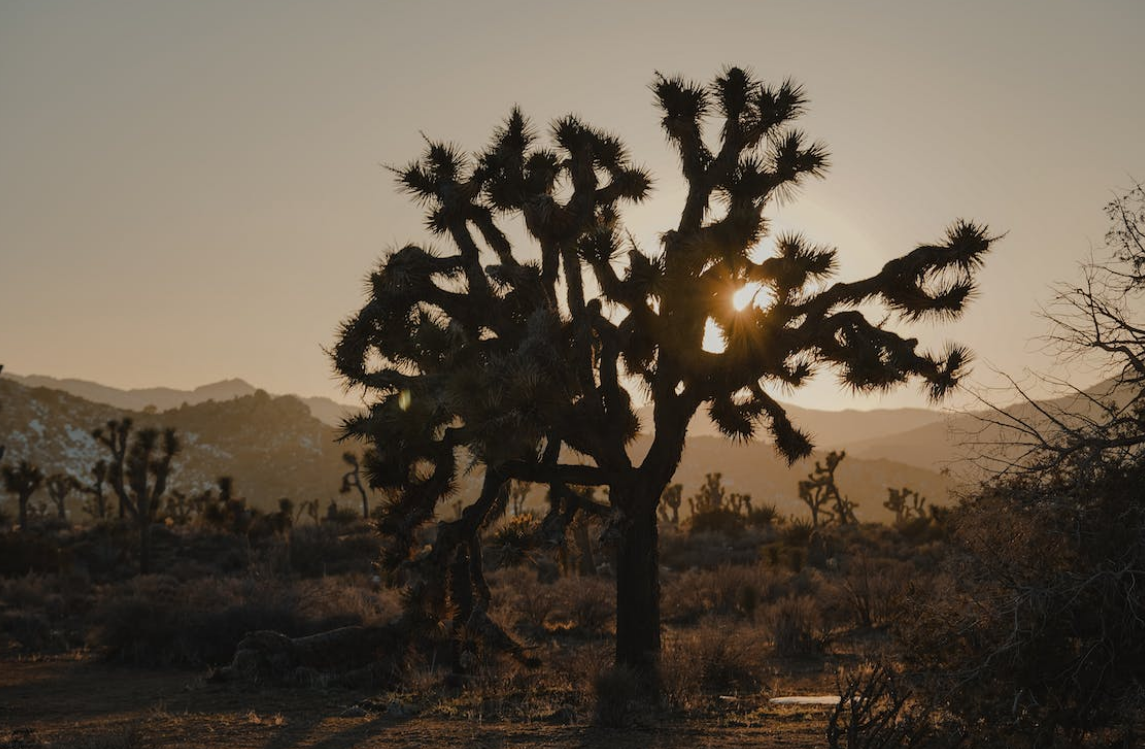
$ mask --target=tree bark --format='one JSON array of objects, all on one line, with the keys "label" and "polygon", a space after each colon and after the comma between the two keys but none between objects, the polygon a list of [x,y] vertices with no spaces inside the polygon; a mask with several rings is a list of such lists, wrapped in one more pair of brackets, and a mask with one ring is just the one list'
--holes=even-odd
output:
[{"label": "tree bark", "polygon": [[660,599],[658,533],[654,502],[638,502],[623,523],[617,556],[617,614],[616,665],[629,667],[651,678],[650,684],[656,684],[661,642]]}]

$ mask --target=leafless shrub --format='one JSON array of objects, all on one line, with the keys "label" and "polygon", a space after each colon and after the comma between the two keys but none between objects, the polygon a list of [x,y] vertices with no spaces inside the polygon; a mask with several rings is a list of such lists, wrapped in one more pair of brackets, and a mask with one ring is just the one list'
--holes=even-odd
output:
[{"label": "leafless shrub", "polygon": [[780,599],[766,610],[764,619],[771,634],[776,654],[782,657],[803,657],[821,653],[826,643],[826,633],[823,628],[821,613],[815,600],[808,596],[791,596]]},{"label": "leafless shrub", "polygon": [[958,737],[948,734],[940,741],[940,735],[934,730],[931,717],[925,709],[912,703],[910,690],[904,688],[895,672],[885,664],[870,664],[839,682],[840,700],[830,717],[827,732],[828,746],[832,749],[934,749],[958,746],[961,742]]}]

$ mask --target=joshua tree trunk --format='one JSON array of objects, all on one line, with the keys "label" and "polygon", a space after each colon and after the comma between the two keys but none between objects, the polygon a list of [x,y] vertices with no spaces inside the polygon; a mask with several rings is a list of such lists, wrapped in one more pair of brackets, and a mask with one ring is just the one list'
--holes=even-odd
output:
[{"label": "joshua tree trunk", "polygon": [[18,510],[19,524],[22,531],[27,531],[28,512],[27,514],[28,503],[31,495],[22,493],[18,495]]},{"label": "joshua tree trunk", "polygon": [[616,661],[618,665],[630,667],[651,677],[650,684],[655,685],[660,649],[660,591],[656,503],[652,501],[635,501],[623,524],[617,555],[617,612]]}]

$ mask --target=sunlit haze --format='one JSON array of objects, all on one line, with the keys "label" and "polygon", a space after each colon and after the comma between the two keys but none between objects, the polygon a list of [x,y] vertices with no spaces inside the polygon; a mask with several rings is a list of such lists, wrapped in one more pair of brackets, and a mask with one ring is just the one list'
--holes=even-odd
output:
[{"label": "sunlit haze", "polygon": [[[961,321],[912,330],[927,347],[963,342],[977,353],[975,378],[991,383],[995,369],[1017,376],[1052,365],[1037,339],[1046,329],[1038,314],[1053,282],[1075,280],[1077,263],[1101,249],[1106,223],[1102,208],[1115,190],[1145,176],[1144,2],[944,3],[604,3],[121,2],[0,2],[0,360],[9,372],[89,379],[117,387],[194,386],[236,376],[271,391],[344,398],[326,355],[339,322],[362,304],[362,280],[386,251],[409,241],[430,241],[418,206],[396,191],[388,165],[405,164],[423,149],[423,135],[478,150],[515,103],[540,125],[571,111],[619,135],[657,179],[651,199],[625,216],[627,230],[649,251],[679,215],[683,189],[648,88],[656,70],[708,81],[726,64],[743,65],[773,83],[790,76],[804,85],[811,103],[799,126],[832,152],[828,176],[770,211],[772,234],[794,231],[839,250],[839,278],[856,279],[920,244],[938,240],[954,218],[974,219],[1005,235],[987,261],[978,295]],[[782,399],[817,408],[925,405],[925,398],[909,386],[880,397],[855,398],[826,376]],[[743,310],[757,290],[744,289],[732,303]]]}]

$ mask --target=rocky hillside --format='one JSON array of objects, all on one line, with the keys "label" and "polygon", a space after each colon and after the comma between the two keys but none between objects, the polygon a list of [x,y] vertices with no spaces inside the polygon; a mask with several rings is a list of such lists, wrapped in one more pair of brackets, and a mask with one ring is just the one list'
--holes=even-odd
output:
[{"label": "rocky hillside", "polygon": [[192,491],[212,485],[217,477],[228,474],[235,479],[237,491],[256,507],[271,508],[281,496],[299,500],[337,498],[342,468],[341,455],[347,447],[334,442],[334,429],[314,418],[304,404],[292,396],[273,397],[261,391],[223,401],[212,400],[153,413],[147,413],[95,403],[58,390],[25,386],[9,378],[0,379],[0,443],[7,446],[6,463],[28,458],[47,472],[64,471],[86,480],[92,465],[105,455],[105,449],[91,437],[91,430],[113,419],[128,415],[139,426],[175,427],[184,447],[175,462],[170,484],[173,489]]},{"label": "rocky hillside", "polygon": [[[151,410],[166,411],[185,405],[195,405],[211,401],[226,401],[255,394],[258,389],[242,379],[234,378],[204,385],[189,391],[165,387],[121,389],[86,380],[71,378],[61,379],[43,375],[22,376],[5,372],[3,377],[29,387],[39,387],[62,391],[95,403],[108,405],[124,411],[142,412]],[[306,405],[312,416],[329,425],[337,426],[345,416],[353,412],[355,407],[323,397],[306,397],[292,396]]]},{"label": "rocky hillside", "polygon": [[[0,443],[8,445],[7,462],[30,459],[48,472],[64,471],[86,480],[90,468],[105,452],[91,436],[91,430],[114,418],[130,416],[138,426],[176,427],[184,446],[172,475],[171,488],[191,491],[210,486],[219,475],[234,476],[237,490],[255,506],[269,508],[282,496],[297,500],[337,498],[345,446],[334,442],[335,429],[315,418],[305,404],[291,396],[272,397],[261,390],[225,400],[208,400],[155,412],[116,408],[45,387],[29,387],[11,378],[0,379]],[[675,481],[684,484],[686,496],[697,490],[707,472],[721,472],[730,491],[751,493],[756,500],[776,503],[784,513],[801,513],[796,485],[811,469],[814,461],[803,461],[789,468],[767,443],[737,443],[701,434],[690,439]],[[948,480],[934,472],[886,460],[864,460],[848,457],[839,470],[840,487],[859,504],[859,516],[867,521],[887,518],[882,505],[888,487],[910,485],[939,503],[945,501]],[[461,497],[478,491],[481,473],[475,470],[458,481]],[[536,491],[532,500],[539,505],[542,492]]]}]

